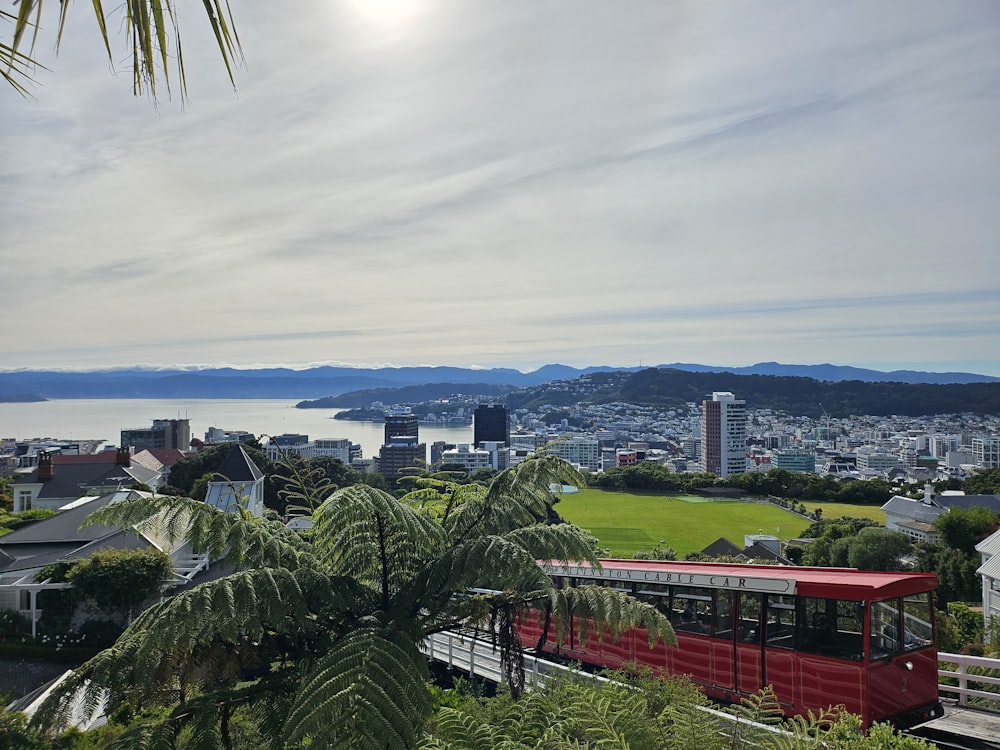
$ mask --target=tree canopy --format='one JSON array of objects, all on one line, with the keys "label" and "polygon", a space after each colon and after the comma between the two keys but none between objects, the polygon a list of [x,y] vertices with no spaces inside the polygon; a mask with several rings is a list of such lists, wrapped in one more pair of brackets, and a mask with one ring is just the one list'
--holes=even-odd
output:
[{"label": "tree canopy", "polygon": [[962,488],[967,494],[1000,494],[1000,468],[979,470],[963,481]]}]

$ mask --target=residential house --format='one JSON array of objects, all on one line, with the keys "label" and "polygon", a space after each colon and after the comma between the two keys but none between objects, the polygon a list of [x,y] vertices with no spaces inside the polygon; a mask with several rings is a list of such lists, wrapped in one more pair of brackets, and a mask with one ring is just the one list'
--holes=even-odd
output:
[{"label": "residential house", "polygon": [[13,485],[13,508],[15,512],[36,509],[57,510],[63,506],[82,497],[95,497],[140,483],[155,487],[160,482],[161,470],[149,468],[147,462],[133,462],[131,453],[126,447],[116,451],[86,456],[57,456],[44,451],[39,454],[38,464],[28,472],[15,477]]},{"label": "residential house", "polygon": [[175,574],[168,586],[182,585],[191,581],[193,577],[208,567],[208,555],[194,553],[186,543],[172,545],[153,529],[141,531],[114,526],[94,525],[81,526],[89,514],[112,503],[133,497],[150,495],[136,490],[117,490],[102,496],[75,501],[52,517],[28,524],[0,538],[0,608],[13,609],[30,618],[34,636],[40,614],[37,604],[38,591],[67,588],[70,584],[37,579],[45,566],[57,563],[78,561],[100,550],[121,549],[130,550],[159,549],[171,556]]}]

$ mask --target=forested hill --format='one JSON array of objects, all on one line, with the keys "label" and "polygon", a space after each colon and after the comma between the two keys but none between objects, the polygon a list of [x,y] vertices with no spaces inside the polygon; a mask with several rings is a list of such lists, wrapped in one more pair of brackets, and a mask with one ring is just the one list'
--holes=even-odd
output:
[{"label": "forested hill", "polygon": [[295,408],[359,408],[369,406],[377,400],[387,404],[405,404],[443,399],[459,394],[494,399],[501,402],[513,387],[479,383],[456,384],[452,383],[431,383],[433,384],[406,386],[399,388],[383,388],[352,391],[334,396],[299,402]]},{"label": "forested hill", "polygon": [[699,402],[715,391],[730,391],[753,408],[769,408],[805,416],[821,416],[824,410],[832,417],[864,414],[917,416],[948,413],[1000,414],[1000,383],[930,384],[912,384],[893,382],[868,382],[856,381],[822,382],[810,378],[685,371],[670,369],[648,369],[625,376],[616,391],[599,395],[599,401],[619,401],[648,406],[669,405],[679,399],[690,402]]}]

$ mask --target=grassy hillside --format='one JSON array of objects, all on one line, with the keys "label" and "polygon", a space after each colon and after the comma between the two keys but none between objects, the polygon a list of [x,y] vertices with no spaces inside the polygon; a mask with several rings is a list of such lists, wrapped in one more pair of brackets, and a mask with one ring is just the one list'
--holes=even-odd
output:
[{"label": "grassy hillside", "polygon": [[[708,502],[701,498],[644,494],[588,488],[577,494],[564,496],[555,508],[566,520],[591,531],[599,539],[601,548],[609,548],[612,556],[630,558],[635,551],[652,548],[661,541],[675,549],[679,555],[700,550],[721,536],[725,536],[738,545],[742,544],[744,534],[763,532],[784,538],[797,536],[809,525],[808,521],[775,506],[734,501]],[[823,513],[830,513],[835,506],[828,504]]]}]

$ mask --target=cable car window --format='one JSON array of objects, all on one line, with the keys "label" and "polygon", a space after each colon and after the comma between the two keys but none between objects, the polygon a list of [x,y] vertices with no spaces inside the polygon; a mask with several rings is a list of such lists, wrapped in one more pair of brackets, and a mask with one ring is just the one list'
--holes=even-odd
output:
[{"label": "cable car window", "polygon": [[733,593],[730,591],[720,590],[715,592],[714,624],[712,633],[714,637],[728,640],[732,639],[733,617]]},{"label": "cable car window", "polygon": [[863,602],[824,598],[798,597],[798,612],[797,649],[805,652],[845,659],[858,660],[863,659],[863,624],[864,606]]},{"label": "cable car window", "polygon": [[635,587],[632,583],[606,579],[600,579],[598,580],[590,581],[591,584],[612,589],[624,593],[631,595],[634,594]]},{"label": "cable car window", "polygon": [[870,639],[870,659],[876,660],[892,656],[900,652],[899,629],[899,599],[891,599],[882,601],[873,602],[871,606]]},{"label": "cable car window", "polygon": [[929,593],[907,595],[903,600],[904,617],[903,646],[904,651],[911,651],[934,644],[934,617],[931,605],[931,598]]},{"label": "cable car window", "polygon": [[669,586],[660,584],[643,584],[637,588],[635,595],[640,601],[656,606],[659,611],[666,615],[670,615],[669,600]]},{"label": "cable car window", "polygon": [[795,597],[788,595],[766,595],[766,611],[765,642],[767,646],[794,649],[796,615]]},{"label": "cable car window", "polygon": [[712,590],[702,588],[674,587],[671,612],[671,623],[675,631],[692,633],[709,634],[712,616]]},{"label": "cable car window", "polygon": [[760,644],[760,628],[762,593],[744,592],[739,594],[739,624],[737,637],[740,643]]}]

